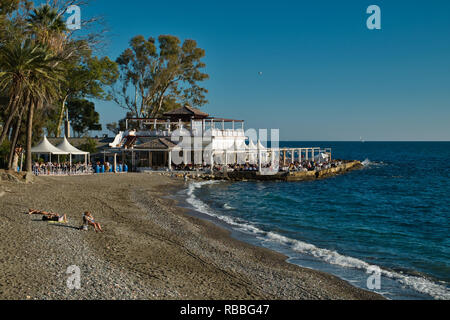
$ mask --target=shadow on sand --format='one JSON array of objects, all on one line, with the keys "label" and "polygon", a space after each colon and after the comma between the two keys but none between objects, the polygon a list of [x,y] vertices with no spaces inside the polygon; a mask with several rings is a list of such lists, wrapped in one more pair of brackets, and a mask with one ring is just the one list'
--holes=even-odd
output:
[{"label": "shadow on sand", "polygon": [[78,225],[77,227],[66,224],[60,223],[49,223],[46,221],[44,221],[40,219],[32,219],[33,222],[45,222],[49,225],[57,227],[63,227],[77,230],[81,230],[81,229]]}]

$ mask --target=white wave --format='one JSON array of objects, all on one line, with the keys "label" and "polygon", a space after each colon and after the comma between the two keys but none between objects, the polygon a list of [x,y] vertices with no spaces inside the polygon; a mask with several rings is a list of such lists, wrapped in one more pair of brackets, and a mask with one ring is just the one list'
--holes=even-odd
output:
[{"label": "white wave", "polygon": [[360,163],[365,167],[378,167],[383,166],[386,164],[382,161],[371,161],[370,159],[366,158],[365,160]]},{"label": "white wave", "polygon": [[450,290],[445,285],[441,285],[422,277],[408,275],[383,269],[378,266],[370,264],[359,259],[342,255],[335,251],[319,248],[311,244],[297,240],[288,238],[284,236],[271,232],[269,232],[263,240],[281,243],[289,247],[295,251],[313,256],[326,262],[331,264],[338,265],[343,267],[363,270],[367,272],[373,268],[380,268],[381,274],[382,275],[395,280],[404,285],[414,289],[418,292],[430,295],[431,296],[436,299],[450,299]]},{"label": "white wave", "polygon": [[234,210],[235,208],[226,203],[224,203],[223,208],[227,210]]},{"label": "white wave", "polygon": [[194,182],[189,185],[187,192],[188,197],[186,201],[198,211],[202,213],[216,218],[236,228],[237,230],[255,235],[260,241],[278,243],[284,245],[297,252],[304,254],[310,255],[330,264],[337,265],[342,267],[362,270],[367,272],[373,268],[379,268],[383,276],[388,277],[397,281],[401,284],[411,288],[421,293],[429,295],[435,299],[450,299],[450,291],[445,285],[441,285],[422,277],[407,275],[400,273],[383,269],[378,266],[370,264],[360,259],[340,254],[335,251],[317,247],[314,245],[298,240],[289,238],[274,232],[266,232],[246,221],[234,219],[235,218],[219,214],[212,209],[205,203],[195,196],[194,191],[204,185],[215,183],[218,181],[208,181],[204,182]]},{"label": "white wave", "polygon": [[205,203],[196,197],[194,193],[195,189],[201,188],[202,186],[207,184],[218,183],[217,181],[208,181],[204,182],[196,182],[189,184],[187,192],[188,198],[185,200],[191,205],[198,211],[202,213],[216,218],[242,231],[248,232],[256,234],[264,233],[263,231],[257,228],[250,224],[243,221],[238,221],[231,217],[223,215],[217,213],[212,209]]}]

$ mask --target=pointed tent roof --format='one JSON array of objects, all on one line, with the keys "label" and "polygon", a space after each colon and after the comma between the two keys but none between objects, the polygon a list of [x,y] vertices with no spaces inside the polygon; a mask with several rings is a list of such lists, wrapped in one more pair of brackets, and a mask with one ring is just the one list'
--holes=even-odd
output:
[{"label": "pointed tent roof", "polygon": [[266,150],[266,146],[265,148],[260,141],[259,140],[257,144],[257,148],[259,148],[261,150]]},{"label": "pointed tent roof", "polygon": [[244,141],[236,139],[234,143],[234,146],[235,150],[247,150],[248,147],[247,146]]},{"label": "pointed tent roof", "polygon": [[249,142],[248,149],[251,150],[256,150],[257,148],[258,147],[254,144],[253,140],[250,139]]},{"label": "pointed tent roof", "polygon": [[36,146],[30,150],[32,153],[49,154],[54,154],[58,155],[69,154],[69,153],[58,148],[51,144],[48,140],[46,136],[44,136],[43,140]]},{"label": "pointed tent roof", "polygon": [[63,141],[59,144],[58,143],[57,148],[69,154],[76,155],[86,155],[90,153],[78,149],[71,145],[65,136],[64,137]]}]

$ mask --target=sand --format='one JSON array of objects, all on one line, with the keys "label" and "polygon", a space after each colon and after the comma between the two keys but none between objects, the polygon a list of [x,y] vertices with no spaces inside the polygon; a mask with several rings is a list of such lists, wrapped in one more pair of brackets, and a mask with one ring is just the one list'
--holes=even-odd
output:
[{"label": "sand", "polygon": [[[286,257],[278,253],[241,242],[230,237],[229,232],[208,221],[201,220],[190,215],[165,196],[173,189],[185,187],[184,182],[155,174],[130,174],[115,175],[111,174],[68,177],[37,177],[32,184],[17,183],[6,181],[0,181],[0,299],[280,299],[383,299],[379,295],[356,288],[344,281],[325,273],[299,267],[285,262]],[[28,208],[65,213],[70,221],[66,224],[55,224],[42,221],[40,216],[26,214]],[[96,233],[91,229],[85,232],[78,229],[82,222],[81,215],[84,210],[91,211],[97,222],[101,223],[105,233]],[[67,285],[67,268],[73,265],[81,270],[80,289],[70,289]]]}]

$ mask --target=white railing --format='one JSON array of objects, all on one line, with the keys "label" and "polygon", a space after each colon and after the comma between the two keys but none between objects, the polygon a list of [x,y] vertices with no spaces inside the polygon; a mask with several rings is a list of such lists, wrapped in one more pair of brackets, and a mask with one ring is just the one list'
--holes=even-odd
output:
[{"label": "white railing", "polygon": [[[221,129],[209,129],[204,132],[204,136],[223,137],[244,137],[244,131],[241,129],[234,129],[236,130],[228,129],[223,130]],[[173,133],[168,130],[146,130],[142,131],[136,132],[135,136],[150,137],[170,137]],[[195,128],[191,130],[184,128],[184,130],[188,130],[194,137],[201,132],[201,129]],[[114,144],[117,145],[117,143]]]}]

